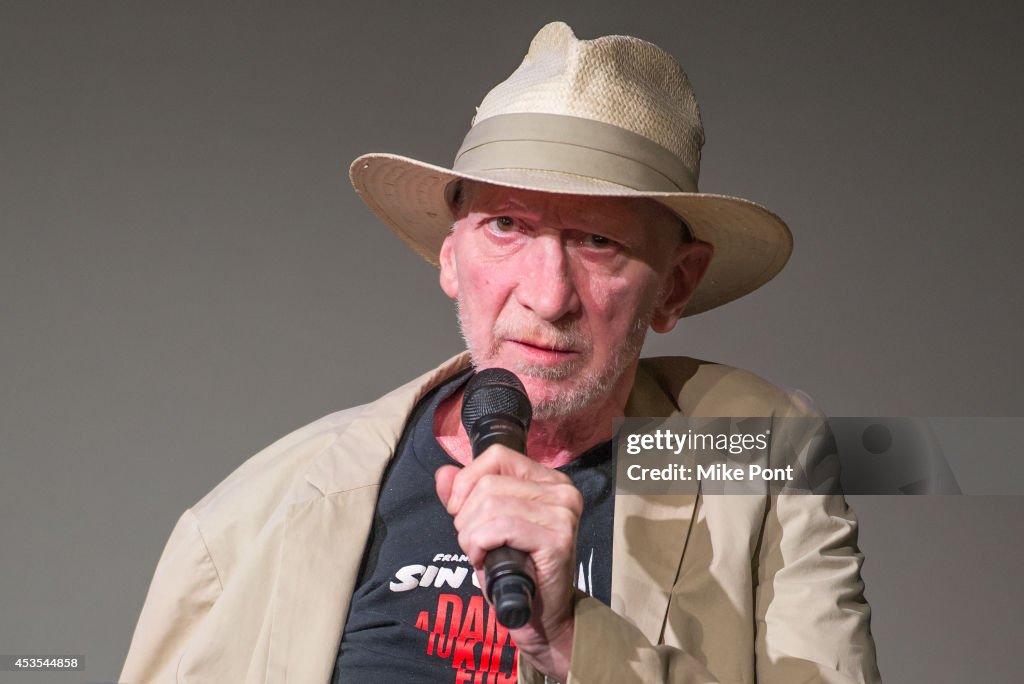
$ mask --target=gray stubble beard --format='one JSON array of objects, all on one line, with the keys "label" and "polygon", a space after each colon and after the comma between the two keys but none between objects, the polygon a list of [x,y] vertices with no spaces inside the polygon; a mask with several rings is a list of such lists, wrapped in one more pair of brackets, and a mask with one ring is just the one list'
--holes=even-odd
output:
[{"label": "gray stubble beard", "polygon": [[[579,374],[577,382],[560,395],[535,402],[533,406],[533,420],[563,419],[580,416],[589,408],[598,406],[607,397],[628,367],[638,359],[649,327],[654,315],[653,305],[650,310],[644,312],[631,329],[622,347],[614,357],[611,363],[600,369],[580,372],[578,368],[584,364],[591,351],[590,340],[585,338],[579,330],[571,327],[550,326],[549,331],[557,330],[557,335],[568,347],[577,348],[581,342],[586,343],[587,351],[583,358],[555,367],[524,363],[518,363],[515,368],[508,369],[519,375],[551,380],[563,380]],[[472,344],[466,331],[469,327],[464,308],[457,299],[456,309],[460,330],[474,368],[488,367],[488,359],[496,356],[498,341],[484,356]],[[499,326],[494,333],[497,338],[511,331],[509,326]]]}]

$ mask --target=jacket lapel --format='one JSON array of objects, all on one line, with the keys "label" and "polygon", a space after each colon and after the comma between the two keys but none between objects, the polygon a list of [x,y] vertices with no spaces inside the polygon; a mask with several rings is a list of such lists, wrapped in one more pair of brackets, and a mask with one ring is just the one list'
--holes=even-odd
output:
[{"label": "jacket lapel", "polygon": [[671,589],[676,581],[689,534],[697,498],[695,495],[667,495],[645,496],[626,494],[616,496],[614,520],[614,537],[612,581],[612,610],[632,620],[652,643],[659,643],[667,616]]},{"label": "jacket lapel", "polygon": [[[652,643],[660,643],[667,615],[671,589],[677,578],[693,520],[697,495],[657,495],[617,494],[615,500],[612,581],[612,610],[632,620]],[[626,417],[671,416],[681,413],[674,400],[641,363],[625,411]]]},{"label": "jacket lapel", "polygon": [[296,495],[284,514],[281,549],[272,606],[266,681],[279,682],[327,681],[330,677],[372,523],[381,481],[413,406],[432,388],[465,368],[469,360],[462,354],[441,367],[417,379],[364,408],[311,465],[305,476],[307,487]]},{"label": "jacket lapel", "polygon": [[313,501],[291,507],[286,518],[277,583],[274,592],[267,672],[269,682],[296,682],[329,681],[352,594],[355,588],[362,552],[371,525],[379,486],[368,486],[334,494],[319,501]]}]

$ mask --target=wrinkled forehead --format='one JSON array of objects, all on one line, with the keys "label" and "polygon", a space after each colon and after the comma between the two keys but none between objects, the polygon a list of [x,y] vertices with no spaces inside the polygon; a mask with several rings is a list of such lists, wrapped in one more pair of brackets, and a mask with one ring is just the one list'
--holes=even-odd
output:
[{"label": "wrinkled forehead", "polygon": [[609,222],[629,225],[639,228],[651,227],[656,230],[677,230],[682,226],[684,240],[688,234],[681,217],[653,199],[638,197],[610,197],[564,194],[522,189],[468,180],[458,180],[449,187],[447,193],[453,216],[456,220],[473,211],[492,212],[512,211],[527,215],[567,217],[584,224],[597,224]]}]

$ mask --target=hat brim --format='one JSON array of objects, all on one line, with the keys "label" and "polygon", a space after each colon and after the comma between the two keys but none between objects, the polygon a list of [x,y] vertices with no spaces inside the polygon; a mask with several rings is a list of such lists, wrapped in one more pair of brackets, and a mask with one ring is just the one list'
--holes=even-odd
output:
[{"label": "hat brim", "polygon": [[642,192],[611,183],[569,174],[525,169],[509,169],[463,173],[397,155],[375,153],[359,156],[350,167],[351,182],[362,199],[385,224],[428,262],[438,267],[440,247],[450,230],[453,219],[445,195],[446,187],[455,179],[467,179],[519,189],[566,194],[611,197],[645,197],[660,202],[683,219],[695,237],[714,245],[714,255],[709,268],[682,315],[690,316],[722,305],[752,292],[772,279],[785,265],[792,251],[792,236],[786,224],[775,214],[754,202],[729,196],[703,193]]}]

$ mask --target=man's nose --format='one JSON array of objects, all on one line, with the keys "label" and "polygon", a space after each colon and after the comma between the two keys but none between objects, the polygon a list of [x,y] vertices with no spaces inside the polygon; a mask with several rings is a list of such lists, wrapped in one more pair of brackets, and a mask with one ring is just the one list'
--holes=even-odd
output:
[{"label": "man's nose", "polygon": [[564,243],[557,232],[536,236],[524,254],[523,272],[515,292],[517,300],[522,306],[531,310],[542,319],[553,322],[573,313],[580,308],[580,299],[575,285],[571,262]]}]

